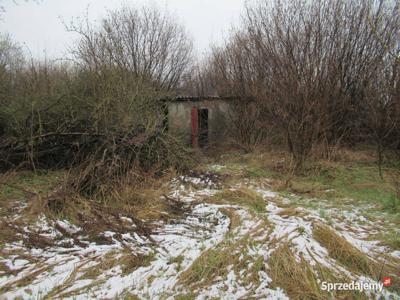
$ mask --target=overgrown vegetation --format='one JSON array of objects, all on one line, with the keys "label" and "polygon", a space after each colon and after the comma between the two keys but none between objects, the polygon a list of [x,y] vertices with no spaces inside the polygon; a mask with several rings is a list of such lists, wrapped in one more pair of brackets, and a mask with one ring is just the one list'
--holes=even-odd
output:
[{"label": "overgrown vegetation", "polygon": [[[0,99],[0,167],[5,170],[18,166],[39,169],[73,168],[64,186],[82,195],[104,198],[116,186],[143,173],[159,175],[169,168],[184,170],[190,161],[187,149],[165,131],[165,105],[161,100],[177,94],[183,88],[185,92],[237,97],[232,103],[233,138],[246,151],[254,151],[257,147],[286,146],[291,155],[278,172],[302,174],[308,167],[307,160],[322,158],[335,161],[342,146],[352,146],[361,143],[375,143],[380,177],[386,176],[385,163],[395,161],[395,155],[385,156],[386,151],[398,152],[400,138],[398,50],[400,16],[395,1],[384,0],[320,1],[253,1],[246,5],[242,23],[233,33],[226,45],[212,49],[211,55],[198,66],[191,66],[192,44],[183,27],[172,20],[171,16],[156,9],[126,7],[109,13],[98,27],[88,22],[72,23],[65,28],[80,36],[71,51],[73,63],[57,63],[50,61],[38,61],[24,57],[21,47],[4,34],[1,38],[0,74],[2,85]],[[374,195],[382,199],[384,207],[397,210],[398,198],[388,191]],[[248,171],[250,176],[262,176],[267,173],[259,167]],[[331,177],[330,171],[321,170],[314,180],[325,184],[324,172]],[[356,198],[366,196],[350,191],[342,191]],[[373,198],[375,189],[363,189]],[[308,190],[293,183],[293,189]]]},{"label": "overgrown vegetation", "polygon": [[[163,252],[137,255],[126,245],[123,236],[133,232],[154,242],[151,231],[161,224],[178,223],[180,217],[189,217],[175,229],[178,233],[193,225],[195,235],[222,225],[205,223],[208,214],[190,215],[187,212],[201,201],[220,210],[229,220],[228,233],[220,243],[205,249],[194,249],[200,253],[196,260],[190,250],[179,245],[183,250],[168,258],[166,266],[175,265],[176,285],[191,292],[176,297],[178,300],[197,297],[197,292],[231,275],[251,292],[267,278],[260,275],[264,273],[271,277],[270,288],[282,288],[291,299],[364,298],[369,296],[359,292],[325,294],[320,288],[320,280],[348,281],[343,275],[321,265],[312,257],[312,247],[301,245],[313,239],[341,267],[357,275],[365,275],[379,282],[385,274],[398,278],[398,262],[395,253],[369,256],[327,225],[345,226],[339,221],[345,214],[332,218],[334,211],[361,203],[366,212],[352,229],[363,230],[362,223],[387,218],[392,226],[400,224],[400,3],[391,0],[349,0],[349,1],[312,0],[247,1],[241,24],[221,47],[213,47],[208,58],[197,65],[192,64],[192,43],[183,27],[176,23],[168,13],[153,8],[123,8],[109,12],[99,25],[86,21],[66,26],[79,37],[71,51],[72,60],[63,63],[26,57],[20,47],[8,35],[0,35],[0,253],[17,238],[28,249],[59,247],[88,246],[81,241],[97,245],[122,245],[117,257],[113,251],[80,273],[79,266],[67,278],[64,285],[56,287],[46,296],[73,297],[82,291],[68,291],[74,280],[95,280],[105,272],[119,267],[121,277],[147,265]],[[176,175],[193,168],[194,153],[167,131],[166,101],[182,91],[202,95],[230,96],[231,100],[231,138],[235,147],[232,152],[213,148],[211,161],[222,164],[217,172],[228,175],[200,174],[196,169],[181,181]],[[400,250],[399,232],[396,228],[366,234],[365,240],[376,238],[383,245]],[[37,265],[38,268],[15,282],[3,285],[1,293],[31,284],[39,274],[43,274],[55,266]],[[29,230],[29,224],[45,219],[44,231],[50,227],[63,235],[52,240],[46,233]],[[69,232],[56,221],[70,221],[79,225],[80,233]],[[175,200],[165,181],[183,186]],[[266,200],[257,191],[266,187],[265,192],[284,196]],[[0,261],[0,271],[6,276],[17,272]],[[290,242],[308,235],[307,240],[298,242],[304,249],[297,252]],[[245,229],[251,219],[258,221],[248,233],[237,233]],[[31,262],[37,258],[22,253],[19,257]],[[204,185],[200,200],[191,196]],[[398,293],[398,279],[389,290]],[[182,196],[192,199],[193,203],[180,202]],[[286,226],[292,231],[279,236]],[[126,299],[137,299],[127,291]],[[13,260],[10,249],[4,256]],[[192,264],[185,269],[182,266],[192,259]],[[313,211],[302,210],[302,207],[312,207]],[[368,228],[375,229],[375,224],[368,223]],[[147,278],[149,284],[157,275]],[[239,212],[248,214],[247,220]],[[112,229],[112,236],[105,234]]]},{"label": "overgrown vegetation", "polygon": [[239,205],[245,206],[257,213],[265,212],[265,208],[266,204],[265,200],[257,193],[252,190],[246,188],[242,188],[237,190],[224,190],[218,193],[211,198],[210,201],[219,203],[223,203]]},{"label": "overgrown vegetation", "polygon": [[[256,243],[249,234],[237,240],[234,239],[234,229],[232,228],[224,241],[217,245],[216,247],[203,252],[201,256],[196,260],[193,263],[188,269],[184,271],[180,277],[179,284],[189,288],[193,291],[195,291],[202,287],[209,287],[221,278],[225,278],[231,272],[240,277],[240,280],[244,286],[257,286],[260,284],[259,271],[265,271],[265,265],[263,257],[254,258],[250,255],[246,254],[246,249],[250,248]],[[241,271],[245,269],[247,265],[251,265],[250,270],[243,275]],[[269,226],[263,223],[258,229],[265,230],[264,226]]]},{"label": "overgrown vegetation", "polygon": [[[335,160],[329,160],[315,158],[305,164],[301,172],[293,173],[291,169],[291,157],[290,153],[275,148],[268,151],[260,150],[238,156],[236,151],[228,151],[224,149],[220,154],[212,153],[219,157],[217,161],[225,167],[218,172],[224,173],[237,178],[245,178],[263,181],[268,178],[266,184],[271,185],[277,191],[290,198],[292,194],[309,200],[301,202],[297,201],[299,206],[306,205],[313,205],[309,198],[314,198],[316,202],[314,206],[318,206],[319,199],[327,199],[334,207],[349,202],[354,203],[358,202],[374,204],[374,213],[382,211],[392,214],[395,219],[398,215],[400,200],[398,191],[399,173],[396,159],[391,157],[391,163],[386,163],[382,169],[383,178],[381,178],[376,166],[373,149],[340,149]],[[380,209],[376,211],[376,204]]]},{"label": "overgrown vegetation", "polygon": [[45,208],[56,213],[68,211],[67,203],[74,203],[82,209],[80,204],[86,198],[104,203],[116,191],[122,191],[126,184],[141,186],[146,177],[160,176],[173,169],[180,171],[186,170],[190,164],[189,150],[178,140],[167,133],[165,123],[165,104],[162,100],[175,94],[190,63],[192,46],[185,30],[166,12],[162,12],[155,8],[124,8],[109,12],[99,27],[86,21],[68,24],[67,30],[75,32],[79,37],[71,52],[73,62],[60,63],[47,60],[39,61],[25,57],[20,47],[4,34],[0,38],[0,83],[0,171],[6,171],[16,168],[30,169],[39,174],[44,169],[50,170],[67,169],[68,173],[57,192],[41,202]]},{"label": "overgrown vegetation", "polygon": [[356,274],[364,274],[378,281],[383,277],[391,275],[394,279],[393,289],[398,289],[397,285],[398,279],[396,275],[398,271],[395,265],[390,261],[377,262],[373,260],[354,246],[334,232],[333,230],[323,225],[317,225],[314,226],[313,235],[316,240],[328,250],[330,256],[340,262],[344,266]]},{"label": "overgrown vegetation", "polygon": [[319,278],[331,282],[337,282],[346,281],[340,275],[336,274],[331,270],[327,270],[320,266],[315,271],[304,258],[297,259],[296,256],[288,243],[281,246],[272,253],[270,260],[270,273],[273,280],[273,284],[284,289],[290,297],[292,299],[326,299],[330,298],[339,299],[368,299],[367,295],[356,292],[340,292],[328,293],[320,289]]},{"label": "overgrown vegetation", "polygon": [[213,93],[237,96],[238,100],[233,110],[232,135],[245,150],[252,150],[258,145],[285,145],[294,158],[292,169],[301,170],[305,162],[315,154],[330,159],[341,145],[353,145],[362,142],[374,143],[376,149],[378,166],[382,167],[384,152],[389,149],[398,151],[400,138],[399,97],[399,45],[400,12],[396,1],[386,0],[316,1],[251,1],[247,3],[242,23],[236,28],[224,46],[215,48],[197,76],[201,87],[194,90],[199,93]]}]

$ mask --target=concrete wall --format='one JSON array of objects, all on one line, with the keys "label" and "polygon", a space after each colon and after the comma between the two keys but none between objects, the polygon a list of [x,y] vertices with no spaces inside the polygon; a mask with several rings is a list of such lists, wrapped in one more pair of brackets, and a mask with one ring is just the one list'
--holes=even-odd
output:
[{"label": "concrete wall", "polygon": [[178,136],[186,143],[191,144],[191,111],[193,107],[197,107],[199,109],[208,109],[209,118],[208,123],[209,133],[208,137],[210,143],[221,141],[226,135],[229,124],[229,107],[230,109],[229,100],[215,99],[210,100],[182,101],[172,102],[168,104],[168,122],[169,132]]}]

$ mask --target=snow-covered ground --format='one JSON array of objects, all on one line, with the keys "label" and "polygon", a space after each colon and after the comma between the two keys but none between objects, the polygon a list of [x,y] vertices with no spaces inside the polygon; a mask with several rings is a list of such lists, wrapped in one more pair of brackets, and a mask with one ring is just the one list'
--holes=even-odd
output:
[{"label": "snow-covered ground", "polygon": [[[170,183],[171,189],[169,196],[184,203],[190,209],[183,218],[171,223],[159,223],[156,231],[149,237],[138,234],[131,219],[122,217],[126,223],[132,223],[131,231],[117,238],[117,233],[108,230],[102,233],[111,242],[105,246],[88,241],[82,229],[62,220],[56,222],[48,220],[43,216],[34,224],[23,229],[27,233],[33,230],[43,237],[57,240],[56,246],[39,249],[28,247],[17,235],[15,242],[6,244],[1,253],[0,262],[7,268],[7,272],[0,269],[0,299],[39,299],[47,297],[53,299],[107,299],[122,298],[128,295],[144,299],[173,299],[178,295],[190,295],[199,299],[244,299],[251,297],[262,299],[289,299],[283,288],[275,287],[268,272],[268,265],[271,254],[283,244],[288,243],[297,259],[304,258],[310,266],[321,265],[337,273],[344,274],[356,281],[375,282],[372,278],[354,274],[329,256],[328,251],[313,236],[314,224],[323,224],[330,227],[339,235],[372,258],[384,252],[394,258],[399,256],[398,252],[390,252],[375,241],[369,241],[365,238],[378,227],[360,215],[358,210],[341,211],[334,208],[326,208],[326,212],[333,216],[329,223],[316,210],[301,208],[297,214],[285,215],[285,209],[279,203],[289,203],[288,199],[280,197],[266,186],[247,181],[241,184],[261,195],[265,201],[266,213],[256,214],[245,207],[223,203],[217,204],[205,201],[220,190],[219,185],[207,176],[194,175],[176,178]],[[199,258],[210,250],[232,251],[232,245],[241,245],[236,251],[238,263],[246,261],[239,270],[233,265],[222,266],[227,270],[206,285],[188,283],[181,279]],[[260,257],[266,267],[257,271],[256,280],[250,283],[244,279]],[[138,258],[137,267],[125,269],[123,262],[127,259]],[[233,228],[229,215],[223,213],[228,209],[238,217],[237,227]],[[398,295],[390,293],[385,287],[379,296],[389,299],[399,299]],[[65,238],[58,228],[75,235],[77,239]],[[220,170],[223,166],[212,166],[211,170]],[[241,243],[244,237],[252,243]],[[232,191],[238,186],[231,186]]]}]

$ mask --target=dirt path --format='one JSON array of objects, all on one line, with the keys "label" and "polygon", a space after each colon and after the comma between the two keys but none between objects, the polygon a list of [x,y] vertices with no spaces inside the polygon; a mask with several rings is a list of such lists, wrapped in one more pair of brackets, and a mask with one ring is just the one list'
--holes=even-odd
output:
[{"label": "dirt path", "polygon": [[[316,210],[293,208],[290,201],[269,190],[267,185],[251,182],[225,187],[232,194],[242,195],[240,204],[215,196],[222,191],[209,177],[180,177],[171,182],[171,192],[169,196],[185,203],[190,210],[182,219],[170,224],[160,223],[157,231],[148,238],[135,234],[135,227],[132,223],[132,232],[121,236],[114,232],[107,231],[102,234],[112,242],[106,246],[88,242],[80,229],[63,220],[55,224],[43,218],[31,227],[24,228],[26,232],[33,230],[46,237],[56,239],[59,246],[42,249],[29,248],[21,240],[7,244],[2,251],[0,278],[1,299],[12,299],[19,297],[26,299],[112,299],[116,298],[129,299],[249,299],[286,299],[301,295],[324,299],[328,294],[320,289],[322,282],[340,282],[359,281],[377,285],[377,266],[381,275],[399,270],[399,252],[390,252],[376,241],[369,241],[367,237],[372,233],[380,230],[379,225],[366,219],[355,211],[338,211],[333,208],[326,208],[332,216],[328,222]],[[357,296],[362,298],[381,297],[388,299],[399,299],[398,290],[385,288],[380,292],[365,291],[340,295]],[[263,203],[261,209],[255,211],[253,205],[246,205],[243,189],[254,195],[254,199]],[[68,238],[63,238],[60,228],[72,233],[79,233],[79,246]],[[133,221],[123,217],[128,224]]]}]

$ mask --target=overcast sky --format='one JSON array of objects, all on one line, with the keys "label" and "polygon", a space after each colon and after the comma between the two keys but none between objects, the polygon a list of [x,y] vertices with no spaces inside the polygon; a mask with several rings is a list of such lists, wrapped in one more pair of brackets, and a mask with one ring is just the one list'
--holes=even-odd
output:
[{"label": "overcast sky", "polygon": [[75,39],[74,34],[66,32],[62,21],[68,22],[75,17],[83,17],[88,9],[90,19],[97,21],[106,14],[107,9],[114,9],[126,5],[156,5],[163,9],[166,8],[184,24],[193,38],[195,47],[199,55],[205,52],[211,43],[220,43],[233,24],[239,21],[240,16],[245,0],[115,0],[43,0],[38,4],[31,1],[17,0],[18,5],[12,0],[0,0],[6,11],[0,21],[0,31],[9,33],[13,39],[25,45],[35,57],[43,57],[45,49],[47,56],[55,58],[62,57],[66,54],[65,48]]}]

